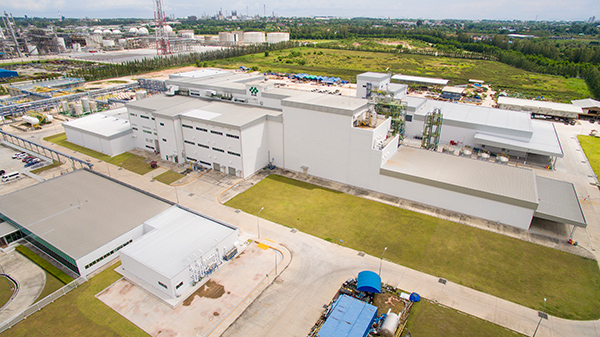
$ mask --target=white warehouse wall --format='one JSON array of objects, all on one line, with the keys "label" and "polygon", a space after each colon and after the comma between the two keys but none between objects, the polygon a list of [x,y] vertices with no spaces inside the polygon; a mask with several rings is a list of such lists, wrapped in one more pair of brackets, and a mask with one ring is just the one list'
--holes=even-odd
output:
[{"label": "white warehouse wall", "polygon": [[243,169],[243,178],[246,178],[253,174],[264,167],[268,164],[268,157],[269,145],[266,118],[254,124],[243,129],[241,134]]},{"label": "white warehouse wall", "polygon": [[270,120],[267,120],[268,148],[270,152],[270,160],[272,160],[272,164],[278,167],[284,167],[284,151],[283,128],[283,124],[284,123]]},{"label": "white warehouse wall", "polygon": [[[154,289],[159,291],[163,293],[172,298],[175,297],[175,290],[172,284],[171,280],[150,268],[145,266],[129,256],[121,252],[120,256],[122,264],[122,267],[125,271],[134,275],[145,282]],[[159,281],[168,287],[168,290],[158,284]]]}]

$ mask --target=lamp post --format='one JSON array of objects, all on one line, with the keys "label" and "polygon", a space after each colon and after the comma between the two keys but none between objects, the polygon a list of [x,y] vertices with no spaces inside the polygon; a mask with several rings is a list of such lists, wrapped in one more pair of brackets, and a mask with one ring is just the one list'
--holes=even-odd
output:
[{"label": "lamp post", "polygon": [[262,208],[258,211],[256,218],[257,216],[257,225],[258,237],[260,240],[260,233],[259,220],[259,216],[260,212],[264,209],[264,207],[260,207]]},{"label": "lamp post", "polygon": [[546,314],[546,304],[547,300],[548,299],[544,298],[544,311]]},{"label": "lamp post", "polygon": [[385,247],[382,254],[380,261],[379,275],[381,278],[381,273],[382,265],[383,257],[387,249],[387,247]]}]

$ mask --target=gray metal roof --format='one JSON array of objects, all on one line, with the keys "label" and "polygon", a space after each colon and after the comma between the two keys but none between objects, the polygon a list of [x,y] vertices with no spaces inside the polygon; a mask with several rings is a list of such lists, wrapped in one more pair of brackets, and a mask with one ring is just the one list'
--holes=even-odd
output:
[{"label": "gray metal roof", "polygon": [[539,205],[533,216],[544,219],[573,225],[586,228],[587,224],[573,184],[569,182],[561,181],[538,176],[536,180],[539,198]]},{"label": "gray metal roof", "polygon": [[134,228],[165,210],[169,208],[171,204],[100,175],[86,170],[78,170],[0,197],[0,213],[37,235],[74,259],[81,258]]},{"label": "gray metal roof", "polygon": [[364,110],[368,106],[368,101],[364,99],[347,96],[338,96],[316,93],[307,92],[302,95],[286,98],[281,101],[282,106],[294,107],[304,109],[351,116],[360,111]]},{"label": "gray metal roof", "polygon": [[565,112],[581,114],[583,110],[579,106],[571,104],[550,102],[546,101],[532,100],[522,99],[509,97],[499,96],[498,99],[498,104],[502,104],[520,107],[524,108],[537,109],[545,109],[555,111],[563,111]]},{"label": "gray metal roof", "polygon": [[120,136],[132,132],[128,119],[123,119],[106,115],[103,113],[98,113],[63,123],[63,127],[70,128],[88,133],[108,139]]},{"label": "gray metal roof", "polygon": [[281,116],[282,112],[279,110],[269,109],[248,105],[220,102],[209,102],[201,107],[188,110],[181,113],[181,119],[192,119],[204,121],[210,123],[242,128],[268,116]]},{"label": "gray metal roof", "polygon": [[383,80],[388,79],[390,78],[390,74],[386,73],[370,72],[366,72],[357,75],[357,79],[374,80]]},{"label": "gray metal roof", "polygon": [[531,169],[520,168],[472,159],[449,154],[402,146],[380,169],[381,174],[470,195],[525,207],[532,209],[536,209],[538,201],[535,179],[535,174]]},{"label": "gray metal roof", "polygon": [[19,231],[20,230],[9,223],[4,221],[2,222],[0,222],[0,237],[3,237],[9,234]]},{"label": "gray metal roof", "polygon": [[[144,223],[155,229],[146,234],[136,242],[122,249],[120,253],[130,257],[142,264],[168,278],[172,278],[188,267],[190,263],[187,258],[194,260],[200,256],[198,250],[205,254],[210,251],[215,251],[215,244],[236,233],[236,229],[226,226],[208,218],[200,216],[177,207],[173,206]],[[193,258],[195,251],[197,257]]]},{"label": "gray metal roof", "polygon": [[397,80],[402,82],[419,83],[423,83],[437,85],[446,85],[450,81],[449,80],[438,78],[432,78],[416,76],[404,75],[398,74],[392,76],[392,79]]},{"label": "gray metal roof", "polygon": [[582,108],[600,108],[600,101],[599,101],[589,98],[585,99],[577,100],[571,100],[572,104],[576,105]]}]

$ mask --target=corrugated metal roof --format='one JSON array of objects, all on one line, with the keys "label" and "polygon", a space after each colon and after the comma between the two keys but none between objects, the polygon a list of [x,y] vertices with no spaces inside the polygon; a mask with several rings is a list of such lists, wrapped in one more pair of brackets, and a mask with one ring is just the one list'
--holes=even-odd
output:
[{"label": "corrugated metal roof", "polygon": [[573,184],[569,182],[561,181],[538,176],[536,180],[539,197],[539,205],[533,216],[544,219],[573,225],[586,228],[587,224]]},{"label": "corrugated metal roof", "polygon": [[141,239],[122,249],[120,253],[130,257],[166,277],[171,278],[175,276],[183,270],[189,267],[190,263],[187,258],[195,259],[193,253],[206,253],[215,249],[217,243],[222,241],[229,236],[236,233],[235,229],[223,225],[212,220],[174,206],[143,223],[155,229],[144,235]]},{"label": "corrugated metal roof", "polygon": [[498,99],[498,104],[503,104],[522,107],[531,108],[540,108],[552,110],[557,111],[563,111],[573,113],[581,114],[582,112],[581,107],[571,104],[559,103],[544,101],[522,99],[509,97],[500,96]]},{"label": "corrugated metal roof", "polygon": [[353,298],[343,294],[336,300],[329,316],[319,331],[316,337],[363,337],[367,335],[373,321],[377,314],[377,307],[365,302]]},{"label": "corrugated metal roof", "polygon": [[397,80],[403,82],[424,83],[432,84],[437,85],[446,85],[450,81],[449,80],[438,78],[432,78],[416,76],[404,75],[398,74],[392,76],[392,79]]},{"label": "corrugated metal roof", "polygon": [[282,106],[286,106],[324,112],[351,116],[367,107],[369,101],[360,98],[345,96],[338,96],[316,93],[311,93],[307,92],[302,95],[286,98],[281,101]]},{"label": "corrugated metal roof", "polygon": [[457,192],[503,202],[533,209],[537,208],[538,199],[534,173],[531,169],[520,168],[467,158],[454,155],[403,146],[379,169],[382,174]]},{"label": "corrugated metal roof", "polygon": [[530,139],[523,141],[500,136],[482,133],[476,133],[473,139],[477,142],[487,146],[491,146],[530,153],[556,157],[563,157],[564,155],[560,141],[555,130],[554,124],[543,121],[532,120],[533,131],[532,136]]},{"label": "corrugated metal roof", "polygon": [[595,100],[590,98],[586,99],[576,100],[571,101],[573,104],[578,106],[582,108],[600,108],[600,101]]},{"label": "corrugated metal roof", "polygon": [[140,225],[148,219],[171,207],[171,205],[154,197],[86,170],[78,170],[0,197],[0,212],[9,218],[42,238],[71,257],[77,259],[86,255]]},{"label": "corrugated metal roof", "polygon": [[384,80],[390,78],[390,74],[386,73],[370,72],[366,72],[357,75],[357,79],[369,79]]},{"label": "corrugated metal roof", "polygon": [[127,133],[132,133],[129,120],[106,115],[102,113],[97,113],[85,117],[79,118],[62,124],[65,127],[71,127],[71,128],[90,133],[107,138],[118,136]]}]

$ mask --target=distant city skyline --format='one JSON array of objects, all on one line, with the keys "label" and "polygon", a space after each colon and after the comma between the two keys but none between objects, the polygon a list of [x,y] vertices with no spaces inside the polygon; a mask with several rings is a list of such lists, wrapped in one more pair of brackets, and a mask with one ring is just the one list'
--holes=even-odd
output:
[{"label": "distant city skyline", "polygon": [[[235,10],[241,15],[274,15],[287,17],[330,16],[351,18],[356,17],[411,19],[418,19],[515,20],[565,21],[585,21],[594,16],[600,17],[600,0],[572,0],[568,2],[563,0],[511,0],[487,1],[463,0],[446,1],[438,0],[419,1],[383,0],[372,2],[352,0],[303,0],[248,2],[231,0],[209,3],[184,0],[163,0],[166,16],[185,17],[193,15],[200,17],[204,14],[213,16],[222,8],[224,14]],[[70,18],[153,18],[153,0],[111,0],[89,1],[61,0],[22,0],[20,1],[9,1],[1,6],[0,10],[11,13],[16,17],[24,16],[56,18],[60,15]]]}]

